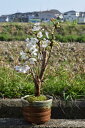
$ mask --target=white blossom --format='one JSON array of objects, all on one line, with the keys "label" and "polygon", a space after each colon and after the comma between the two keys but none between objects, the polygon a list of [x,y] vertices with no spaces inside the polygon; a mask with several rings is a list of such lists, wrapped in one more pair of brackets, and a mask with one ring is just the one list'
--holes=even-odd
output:
[{"label": "white blossom", "polygon": [[32,31],[39,31],[41,29],[40,22],[36,23],[35,23],[33,28]]},{"label": "white blossom", "polygon": [[26,55],[26,52],[25,54],[22,50],[20,53],[21,57],[22,55]]},{"label": "white blossom", "polygon": [[41,47],[46,48],[50,43],[50,41],[45,39],[42,41],[42,43]]},{"label": "white blossom", "polygon": [[26,72],[31,69],[30,68],[28,65],[23,65],[25,66],[16,66],[14,67],[16,71],[24,73],[28,73]]},{"label": "white blossom", "polygon": [[38,49],[36,48],[32,50],[34,51],[32,52],[38,52]]},{"label": "white blossom", "polygon": [[38,39],[36,38],[32,38],[28,41],[30,42],[26,44],[27,48],[28,48],[30,53],[31,53],[31,55],[37,56],[38,49],[37,48],[37,44],[35,43],[38,43]]},{"label": "white blossom", "polygon": [[33,25],[37,26],[40,26],[40,22],[36,23]]},{"label": "white blossom", "polygon": [[31,55],[37,56],[38,49],[37,51],[37,49],[33,49],[33,52],[32,50]]},{"label": "white blossom", "polygon": [[44,31],[44,28],[41,30]]},{"label": "white blossom", "polygon": [[38,32],[37,36],[38,38],[42,38],[43,36],[42,32],[40,32],[42,31]]},{"label": "white blossom", "polygon": [[14,67],[16,71],[19,71],[20,70],[20,66],[16,66]]},{"label": "white blossom", "polygon": [[32,30],[33,31],[38,31],[42,28],[39,26],[34,26]]},{"label": "white blossom", "polygon": [[28,47],[30,54],[31,52],[31,55],[37,56],[38,48],[37,50],[36,45],[34,45],[30,43],[28,44],[27,45],[27,49]]},{"label": "white blossom", "polygon": [[46,31],[45,33],[47,38],[49,39],[49,33]]},{"label": "white blossom", "polygon": [[31,54],[32,55],[37,56],[37,53],[33,51]]},{"label": "white blossom", "polygon": [[38,57],[39,58],[37,59],[42,60],[42,58],[43,58],[41,54],[39,52]]},{"label": "white blossom", "polygon": [[29,38],[28,38],[24,41],[29,42]]},{"label": "white blossom", "polygon": [[20,53],[21,59],[23,59],[23,60],[28,58],[26,54],[26,52],[25,54],[22,50]]},{"label": "white blossom", "polygon": [[40,41],[36,38],[30,38],[30,41],[29,42],[33,44],[39,43],[37,42]]},{"label": "white blossom", "polygon": [[36,47],[36,42],[37,44],[39,40],[36,38],[31,38],[29,39],[31,40],[27,39],[27,44],[26,45],[28,48],[29,49],[32,47]]},{"label": "white blossom", "polygon": [[30,64],[35,64],[36,61],[38,61],[34,58],[30,58],[29,60]]},{"label": "white blossom", "polygon": [[36,49],[36,45],[34,45],[30,43],[26,45],[30,52],[31,51],[32,51]]}]

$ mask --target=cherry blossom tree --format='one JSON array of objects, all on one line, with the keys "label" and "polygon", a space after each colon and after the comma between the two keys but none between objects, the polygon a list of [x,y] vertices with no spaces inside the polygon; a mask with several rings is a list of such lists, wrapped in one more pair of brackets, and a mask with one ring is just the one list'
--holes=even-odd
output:
[{"label": "cherry blossom tree", "polygon": [[50,33],[42,27],[40,23],[35,23],[32,29],[33,33],[33,37],[29,38],[26,39],[25,43],[26,47],[26,51],[25,52],[23,51],[20,52],[20,56],[23,62],[23,65],[22,66],[20,65],[15,66],[15,69],[20,72],[27,73],[31,73],[33,80],[33,81],[35,85],[35,96],[40,96],[40,92],[44,77],[44,74],[46,70],[51,54],[54,42],[55,42],[55,38],[54,35],[55,31],[59,25],[58,26],[58,22],[57,24],[53,18],[52,20],[53,24],[51,32],[51,39],[50,37]]}]

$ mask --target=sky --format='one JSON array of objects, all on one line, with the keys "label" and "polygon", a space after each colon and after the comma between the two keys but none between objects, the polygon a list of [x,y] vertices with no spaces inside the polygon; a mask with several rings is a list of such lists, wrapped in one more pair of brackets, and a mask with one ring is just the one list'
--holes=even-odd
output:
[{"label": "sky", "polygon": [[85,0],[0,0],[0,15],[11,14],[18,12],[25,12],[40,11],[54,9],[56,9],[63,13],[64,12],[72,10],[79,11],[83,11],[84,13],[85,9]]}]

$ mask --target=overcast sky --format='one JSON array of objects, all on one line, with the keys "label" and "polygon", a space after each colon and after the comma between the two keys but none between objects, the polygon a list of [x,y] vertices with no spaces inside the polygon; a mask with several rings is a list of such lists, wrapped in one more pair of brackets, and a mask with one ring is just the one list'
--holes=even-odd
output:
[{"label": "overcast sky", "polygon": [[55,9],[59,10],[61,12],[65,12],[70,10],[81,11],[85,11],[85,0],[0,0],[0,15],[9,14],[15,13],[18,12],[24,12],[39,11],[46,10]]}]

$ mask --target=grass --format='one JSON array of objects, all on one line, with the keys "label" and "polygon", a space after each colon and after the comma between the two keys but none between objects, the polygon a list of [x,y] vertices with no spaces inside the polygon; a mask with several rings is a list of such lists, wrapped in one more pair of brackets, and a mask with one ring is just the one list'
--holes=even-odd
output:
[{"label": "grass", "polygon": [[18,73],[13,70],[9,68],[4,67],[0,67],[0,97],[9,98],[15,98],[23,96],[27,94],[32,94],[34,89],[33,84],[33,83],[30,77],[28,79],[28,77],[23,75],[23,74]]},{"label": "grass", "polygon": [[[83,98],[81,97],[85,98],[85,74],[80,75],[79,73],[78,75],[74,77],[76,78],[71,79],[71,81],[70,82],[69,73],[65,71],[63,70],[65,69],[63,69],[53,74],[55,75],[51,76],[53,75],[49,75],[45,76],[45,81],[43,85],[43,93],[46,94],[47,94],[58,97],[59,98],[61,98],[65,100],[72,99]],[[18,73],[13,70],[14,69],[5,68],[7,67],[3,67],[1,68],[0,66],[0,97],[3,98],[20,98],[22,96],[32,94],[34,93],[34,87],[30,74],[29,76],[25,75],[21,74],[23,73]]]},{"label": "grass", "polygon": [[[32,35],[32,30],[31,32],[32,24],[33,23],[0,23],[0,41],[24,41],[27,37],[31,37]],[[85,25],[81,25],[73,23],[67,22],[63,23],[60,23],[60,27],[61,25],[60,29],[59,27],[55,34],[57,40],[59,40],[61,42],[78,42],[82,43],[80,42],[85,42]],[[47,29],[48,31],[52,29],[49,28],[53,25],[52,24],[42,23],[46,30]]]},{"label": "grass", "polygon": [[55,76],[49,76],[45,83],[44,89],[44,93],[46,94],[53,95],[55,97],[57,97],[65,100],[74,99],[79,99],[83,97],[84,99],[85,97],[85,74],[81,75],[79,74],[73,78],[71,81],[69,78],[69,73],[61,71],[62,72],[58,72],[60,73],[54,77]]}]

